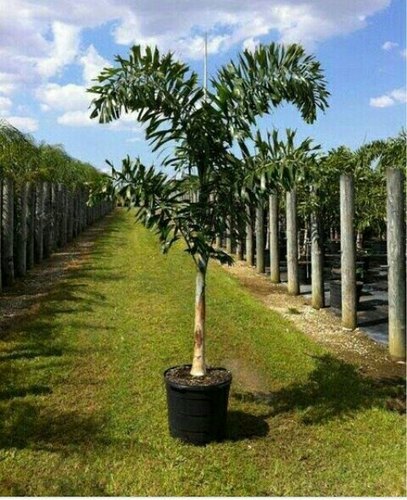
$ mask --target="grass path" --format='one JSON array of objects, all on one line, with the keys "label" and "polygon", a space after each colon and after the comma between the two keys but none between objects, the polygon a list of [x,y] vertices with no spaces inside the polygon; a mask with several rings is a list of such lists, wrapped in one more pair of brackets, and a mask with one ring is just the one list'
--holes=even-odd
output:
[{"label": "grass path", "polygon": [[80,267],[69,272],[41,304],[35,316],[17,323],[0,337],[0,495],[159,496],[220,496],[297,495],[362,496],[403,495],[404,478],[404,418],[387,407],[387,402],[400,391],[400,385],[364,379],[354,366],[338,360],[300,333],[291,323],[269,310],[239,286],[236,279],[214,263],[210,268],[208,288],[208,352],[210,364],[230,367],[235,374],[230,401],[228,440],[201,448],[183,444],[168,437],[166,407],[162,373],[168,366],[190,362],[192,347],[194,272],[187,255],[177,249],[169,257],[161,255],[154,236],[135,224],[130,214],[118,211],[97,242],[90,258]]}]

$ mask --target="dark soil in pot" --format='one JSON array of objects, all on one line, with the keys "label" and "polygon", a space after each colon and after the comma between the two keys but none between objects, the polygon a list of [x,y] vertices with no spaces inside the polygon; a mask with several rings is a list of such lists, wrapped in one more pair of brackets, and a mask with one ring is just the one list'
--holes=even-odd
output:
[{"label": "dark soil in pot", "polygon": [[168,415],[170,435],[192,444],[203,445],[213,441],[221,441],[226,435],[228,399],[232,376],[228,370],[221,368],[208,368],[206,377],[192,377],[190,373],[191,365],[184,365],[170,368],[163,373],[167,392]]}]

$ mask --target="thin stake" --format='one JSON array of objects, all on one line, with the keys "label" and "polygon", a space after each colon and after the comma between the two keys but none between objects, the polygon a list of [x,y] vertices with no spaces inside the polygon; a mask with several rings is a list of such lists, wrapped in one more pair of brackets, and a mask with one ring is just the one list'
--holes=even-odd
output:
[{"label": "thin stake", "polygon": [[207,92],[207,32],[205,32],[204,43],[204,81],[203,85],[204,89],[204,94],[206,100]]}]

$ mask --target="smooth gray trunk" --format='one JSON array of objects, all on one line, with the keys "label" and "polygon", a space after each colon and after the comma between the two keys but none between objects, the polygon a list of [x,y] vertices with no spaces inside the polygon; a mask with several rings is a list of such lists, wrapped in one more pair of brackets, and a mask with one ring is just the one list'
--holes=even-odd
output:
[{"label": "smooth gray trunk", "polygon": [[280,269],[279,258],[280,260],[279,251],[279,239],[278,237],[279,233],[278,228],[279,212],[278,193],[272,193],[269,197],[269,230],[270,264],[270,278],[272,283],[280,283]]},{"label": "smooth gray trunk", "polygon": [[61,196],[62,215],[61,226],[61,244],[63,248],[67,243],[68,227],[68,218],[67,195],[67,190],[66,186],[62,185]]},{"label": "smooth gray trunk", "polygon": [[44,182],[43,185],[44,211],[43,241],[43,257],[45,258],[49,257],[52,252],[52,239],[51,241],[52,233],[52,211],[51,188],[49,182]]},{"label": "smooth gray trunk", "polygon": [[2,253],[1,257],[2,263],[2,281],[5,286],[9,286],[13,284],[14,280],[14,186],[13,181],[9,178],[4,178],[2,185],[2,229],[1,233],[2,239]]},{"label": "smooth gray trunk", "polygon": [[50,225],[49,229],[50,251],[53,252],[56,250],[57,246],[57,187],[55,183],[50,184]]},{"label": "smooth gray trunk", "polygon": [[23,183],[20,187],[19,192],[16,197],[16,209],[15,213],[16,217],[15,244],[15,252],[16,256],[15,261],[15,271],[17,276],[25,276],[27,269],[27,251],[28,229],[28,214],[29,216],[28,198],[29,188],[27,183]]},{"label": "smooth gray trunk", "polygon": [[324,284],[323,273],[323,263],[324,259],[320,218],[319,214],[316,209],[311,215],[311,268],[312,298],[311,300],[313,309],[319,309],[325,306]]},{"label": "smooth gray trunk", "polygon": [[246,231],[246,261],[248,265],[253,266],[254,264],[254,254],[253,227],[252,222],[251,209],[248,204],[246,207],[247,216]]},{"label": "smooth gray trunk", "polygon": [[86,193],[84,188],[81,188],[80,191],[80,230],[82,233],[86,227]]},{"label": "smooth gray trunk", "polygon": [[27,239],[27,269],[31,269],[34,265],[35,228],[35,222],[36,192],[35,187],[33,183],[29,183],[28,188],[28,223],[27,232],[28,230]]},{"label": "smooth gray trunk", "polygon": [[42,261],[44,257],[44,249],[43,245],[44,237],[44,195],[43,182],[39,180],[35,186],[35,227],[34,250],[34,257],[36,264]]},{"label": "smooth gray trunk", "polygon": [[351,175],[346,174],[342,174],[340,178],[340,230],[341,252],[341,284],[342,306],[342,325],[346,328],[354,330],[357,325],[356,288],[356,252],[354,222],[355,209],[354,194],[354,181]]},{"label": "smooth gray trunk", "polygon": [[388,271],[389,336],[389,352],[392,357],[399,360],[406,360],[406,271],[405,216],[404,175],[401,170],[389,168],[386,173],[387,177],[387,249]]},{"label": "smooth gray trunk", "polygon": [[1,236],[2,216],[2,207],[3,203],[2,190],[3,179],[1,177],[0,179],[0,292],[2,289],[2,264],[1,266],[2,258],[2,240]]},{"label": "smooth gray trunk", "polygon": [[298,253],[297,220],[297,202],[296,189],[294,188],[286,193],[286,222],[287,244],[287,283],[288,293],[292,295],[298,295],[300,291],[298,271]]},{"label": "smooth gray trunk", "polygon": [[244,257],[244,248],[243,241],[239,238],[236,243],[236,255],[238,260],[242,261]]},{"label": "smooth gray trunk", "polygon": [[73,237],[74,219],[73,198],[73,194],[71,190],[67,190],[67,211],[68,215],[67,236],[67,240],[68,242],[72,241]]},{"label": "smooth gray trunk", "polygon": [[265,249],[264,226],[264,213],[263,200],[256,207],[256,268],[257,272],[261,273],[265,273]]},{"label": "smooth gray trunk", "polygon": [[74,239],[77,235],[77,191],[73,189],[72,194],[72,233]]}]

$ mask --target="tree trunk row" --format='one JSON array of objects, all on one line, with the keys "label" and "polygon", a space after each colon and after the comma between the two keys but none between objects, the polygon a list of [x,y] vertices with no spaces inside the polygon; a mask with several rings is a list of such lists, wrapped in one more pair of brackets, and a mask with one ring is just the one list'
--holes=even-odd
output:
[{"label": "tree trunk row", "polygon": [[87,227],[107,214],[113,207],[111,202],[102,202],[92,207],[87,206],[87,192],[83,187],[71,191],[61,184],[57,184],[41,181],[34,183],[15,184],[11,179],[5,178],[0,181],[0,214],[1,226],[0,249],[1,262],[0,271],[0,288],[12,285],[16,277],[24,276],[29,269],[49,256],[57,249],[63,247]]},{"label": "tree trunk row", "polygon": [[[401,170],[387,169],[387,236],[389,315],[389,352],[396,359],[406,359],[406,267],[405,214],[406,210],[404,193],[405,175]],[[340,179],[341,247],[341,266],[342,326],[354,330],[357,325],[356,269],[356,249],[361,237],[356,235],[354,224],[354,182],[352,176],[343,174]],[[260,203],[257,207],[246,206],[247,218],[245,240],[237,242],[236,251],[237,257],[241,260],[245,259],[248,265],[255,266],[259,273],[265,273],[265,228],[266,220],[264,204]],[[316,208],[311,214],[310,221],[311,271],[312,305],[316,310],[325,307],[323,268],[324,264],[323,238],[321,228],[322,224],[320,212]],[[289,293],[295,295],[300,294],[298,256],[297,207],[296,193],[295,188],[286,194],[287,274],[287,288]],[[269,197],[268,224],[270,264],[270,279],[272,283],[280,283],[279,227],[279,202],[277,193],[272,193]],[[228,253],[233,250],[229,234],[226,240]],[[229,216],[229,227],[233,220]]]}]

